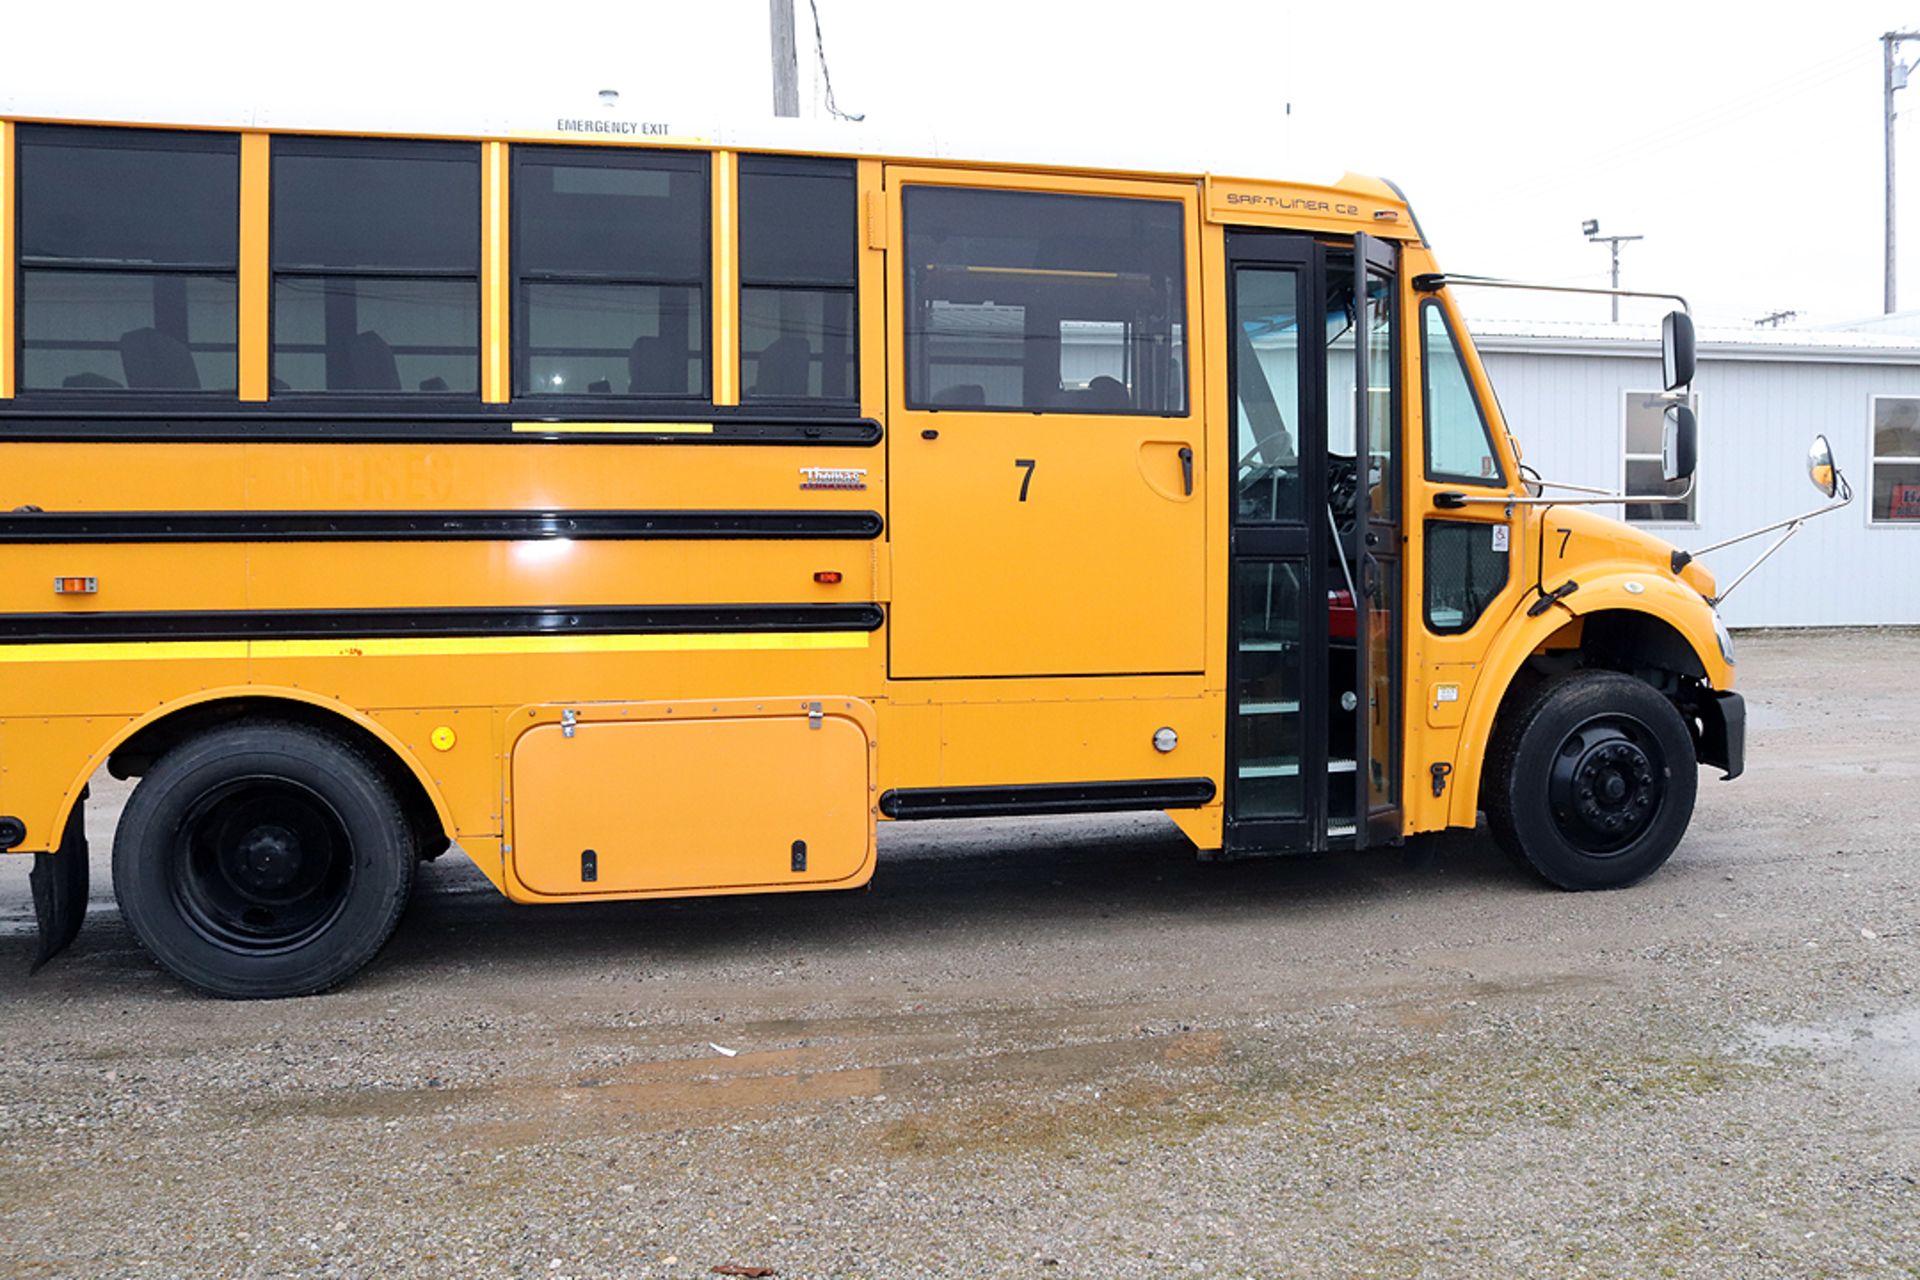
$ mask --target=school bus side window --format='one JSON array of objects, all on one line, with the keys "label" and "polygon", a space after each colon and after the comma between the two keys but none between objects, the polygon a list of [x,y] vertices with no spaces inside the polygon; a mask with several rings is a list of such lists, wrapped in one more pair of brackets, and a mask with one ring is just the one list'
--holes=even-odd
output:
[{"label": "school bus side window", "polygon": [[515,147],[513,216],[517,378],[520,394],[554,395],[605,394],[672,398],[708,396],[707,296],[710,256],[708,156],[702,154],[563,147]]},{"label": "school bus side window", "polygon": [[480,217],[478,144],[278,137],[273,140],[271,191],[273,296],[272,387],[275,392],[435,393],[473,397],[478,391]]},{"label": "school bus side window", "polygon": [[1174,201],[913,186],[905,190],[907,404],[920,409],[967,408],[1059,413],[1184,415],[1187,411],[1184,335],[1185,293],[1182,206]]},{"label": "school bus side window", "polygon": [[21,346],[20,385],[25,389],[235,391],[236,377],[239,145],[233,134],[22,125],[17,136]]},{"label": "school bus side window", "polygon": [[745,155],[740,160],[740,201],[741,349],[743,400],[851,402],[856,399],[856,182],[853,162]]},{"label": "school bus side window", "polygon": [[1440,304],[1430,300],[1422,304],[1424,340],[1422,365],[1424,374],[1423,399],[1425,419],[1427,479],[1501,488],[1504,483],[1488,424],[1471,386],[1463,358]]}]

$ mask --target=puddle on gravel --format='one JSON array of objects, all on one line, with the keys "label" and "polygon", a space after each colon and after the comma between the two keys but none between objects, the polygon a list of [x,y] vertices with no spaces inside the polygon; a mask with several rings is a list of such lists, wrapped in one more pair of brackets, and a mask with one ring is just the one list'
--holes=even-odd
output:
[{"label": "puddle on gravel", "polygon": [[1751,1024],[1746,1030],[1758,1049],[1764,1053],[1783,1051],[1805,1053],[1822,1060],[1851,1060],[1871,1074],[1904,1082],[1920,1082],[1920,1008],[1886,1014],[1857,1016],[1816,1024]]}]

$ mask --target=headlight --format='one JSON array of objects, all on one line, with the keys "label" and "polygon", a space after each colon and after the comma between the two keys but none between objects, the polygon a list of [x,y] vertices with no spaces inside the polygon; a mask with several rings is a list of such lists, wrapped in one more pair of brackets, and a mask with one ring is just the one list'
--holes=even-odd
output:
[{"label": "headlight", "polygon": [[1733,644],[1730,633],[1723,620],[1716,610],[1712,613],[1715,636],[1723,659],[1731,666],[1736,662]]}]

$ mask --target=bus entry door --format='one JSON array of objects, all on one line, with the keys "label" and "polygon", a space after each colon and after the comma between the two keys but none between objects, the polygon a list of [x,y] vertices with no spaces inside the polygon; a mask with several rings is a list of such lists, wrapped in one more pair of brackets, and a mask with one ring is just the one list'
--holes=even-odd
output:
[{"label": "bus entry door", "polygon": [[1400,556],[1393,331],[1395,275],[1391,246],[1361,235],[1349,246],[1272,232],[1238,231],[1228,233],[1229,378],[1236,433],[1222,462],[1234,468],[1230,514],[1229,707],[1226,848],[1235,853],[1273,852],[1383,843],[1398,836]]},{"label": "bus entry door", "polygon": [[1192,190],[1154,184],[1034,178],[962,181],[950,172],[889,168],[889,522],[894,564],[890,667],[894,678],[1199,673],[1205,666],[1205,452],[1192,380],[1198,265],[1196,207]]}]

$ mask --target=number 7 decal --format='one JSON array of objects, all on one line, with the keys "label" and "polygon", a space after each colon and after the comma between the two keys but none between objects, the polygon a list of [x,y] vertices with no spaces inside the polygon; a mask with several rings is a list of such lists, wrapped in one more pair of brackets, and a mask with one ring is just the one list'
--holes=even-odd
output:
[{"label": "number 7 decal", "polygon": [[1022,480],[1018,497],[1018,502],[1025,503],[1028,499],[1028,493],[1036,466],[1036,459],[1015,459],[1015,466],[1024,469],[1025,473]]}]

